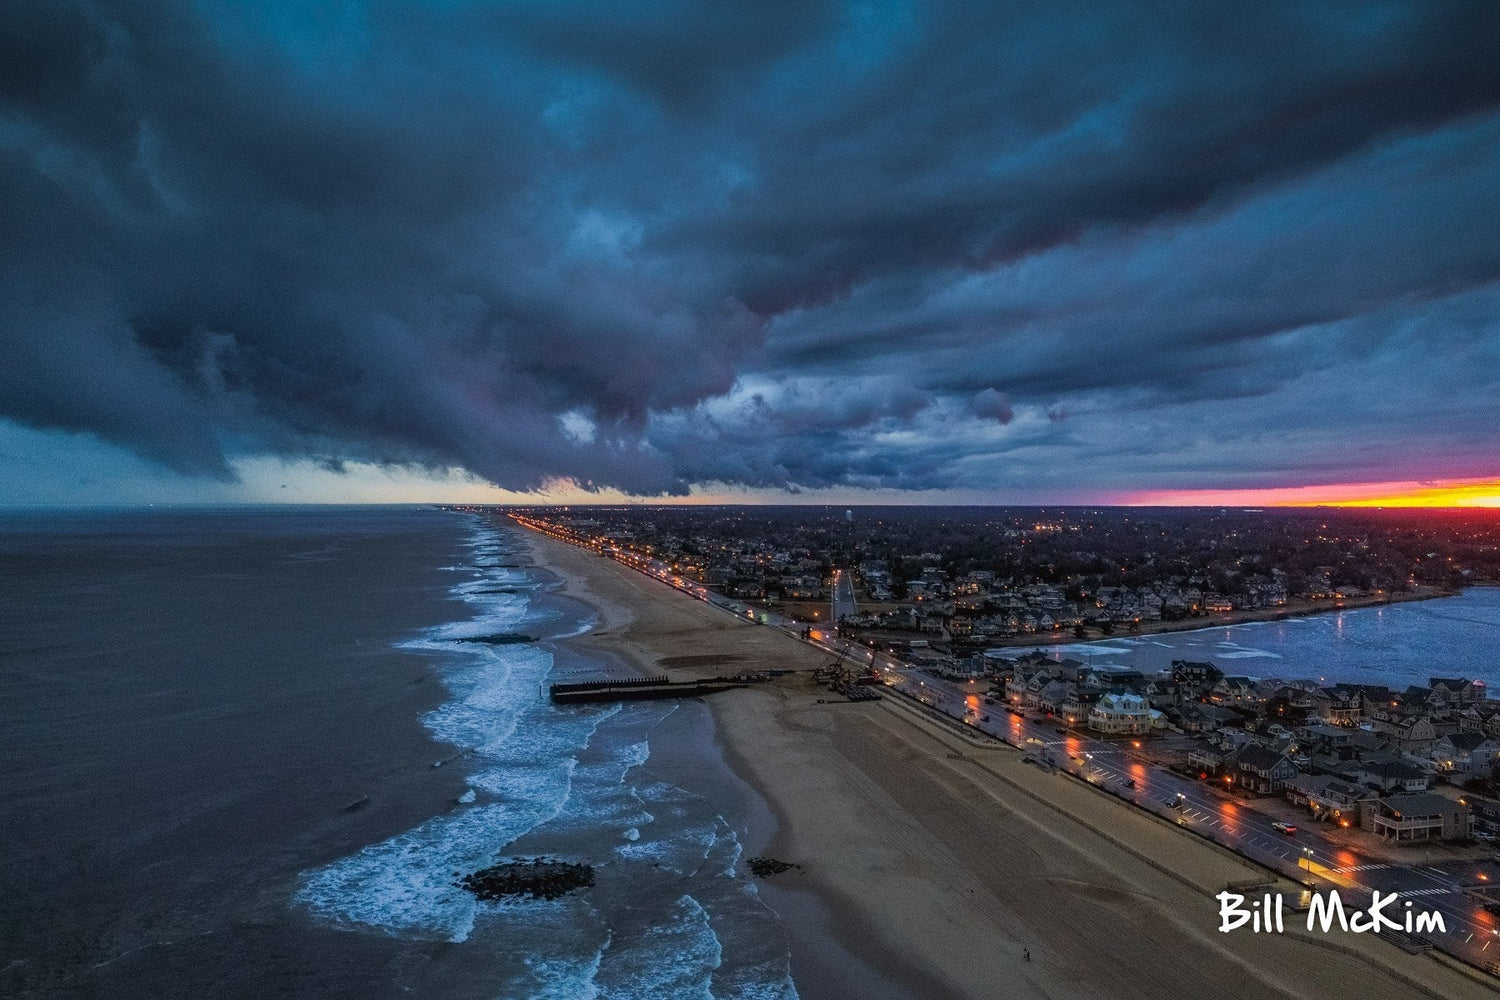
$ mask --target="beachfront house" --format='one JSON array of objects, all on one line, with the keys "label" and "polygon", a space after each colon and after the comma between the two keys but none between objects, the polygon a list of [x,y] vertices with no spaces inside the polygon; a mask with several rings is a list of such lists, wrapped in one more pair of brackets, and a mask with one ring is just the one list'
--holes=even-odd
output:
[{"label": "beachfront house", "polygon": [[1350,783],[1332,775],[1305,775],[1299,774],[1287,782],[1285,792],[1288,799],[1295,804],[1308,806],[1315,820],[1324,820],[1342,825],[1349,825],[1358,820],[1360,803],[1378,798],[1376,793],[1367,788]]},{"label": "beachfront house", "polygon": [[1421,793],[1395,796],[1363,802],[1360,807],[1361,827],[1385,839],[1399,843],[1435,840],[1460,840],[1469,837],[1469,819],[1467,807],[1457,801],[1432,793]]},{"label": "beachfront house", "polygon": [[1071,683],[1057,680],[1048,683],[1037,692],[1035,707],[1047,713],[1057,714],[1063,711],[1064,704],[1071,698],[1076,698],[1076,689]]},{"label": "beachfront house", "polygon": [[1190,768],[1197,768],[1203,777],[1217,774],[1233,752],[1209,740],[1201,740],[1193,745],[1187,756],[1187,762]]},{"label": "beachfront house", "polygon": [[1284,790],[1287,783],[1298,775],[1297,767],[1285,753],[1280,753],[1258,743],[1247,743],[1226,760],[1225,767],[1235,787],[1253,794],[1275,794]]}]

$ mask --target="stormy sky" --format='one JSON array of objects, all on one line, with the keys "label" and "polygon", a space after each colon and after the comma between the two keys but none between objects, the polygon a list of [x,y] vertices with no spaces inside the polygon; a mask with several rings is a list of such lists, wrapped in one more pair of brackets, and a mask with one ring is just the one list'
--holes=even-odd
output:
[{"label": "stormy sky", "polygon": [[527,491],[570,481],[602,494],[889,495],[1073,502],[1150,492],[1500,476],[1500,3],[1022,4],[571,2],[178,3],[6,0],[0,18],[0,502],[271,496],[289,480],[316,484],[317,497],[454,495],[482,484]]}]

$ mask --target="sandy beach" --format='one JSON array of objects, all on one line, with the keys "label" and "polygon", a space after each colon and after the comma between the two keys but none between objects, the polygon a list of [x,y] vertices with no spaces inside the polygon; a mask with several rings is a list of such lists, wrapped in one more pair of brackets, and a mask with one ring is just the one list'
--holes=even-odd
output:
[{"label": "sandy beach", "polygon": [[[766,805],[743,834],[747,857],[760,852],[801,866],[761,882],[766,899],[782,916],[792,944],[794,974],[800,994],[810,1000],[839,997],[1232,997],[1495,997],[1485,978],[1439,957],[1407,955],[1388,943],[1356,935],[1307,935],[1291,925],[1284,935],[1219,934],[1215,892],[1265,873],[1234,856],[1062,776],[1022,765],[1017,751],[932,718],[896,695],[874,703],[835,702],[807,676],[793,676],[711,697],[714,733],[691,730],[681,738],[717,740],[734,772]],[[679,679],[749,669],[812,670],[826,656],[772,629],[743,622],[605,558],[535,534],[527,534],[536,562],[566,579],[566,594],[595,608],[599,626],[567,643],[625,669],[668,673]]]}]

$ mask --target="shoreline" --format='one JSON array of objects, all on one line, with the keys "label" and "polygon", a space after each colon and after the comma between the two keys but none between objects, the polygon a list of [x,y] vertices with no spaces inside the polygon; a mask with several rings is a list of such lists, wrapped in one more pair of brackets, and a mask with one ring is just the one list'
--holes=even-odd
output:
[{"label": "shoreline", "polygon": [[[517,536],[525,540],[535,567],[558,577],[563,586],[551,595],[585,605],[597,615],[594,629],[549,643],[557,651],[559,665],[595,661],[607,664],[607,670],[640,675],[667,673],[677,680],[717,673],[721,666],[752,666],[753,649],[706,657],[673,655],[673,650],[631,636],[632,627],[638,626],[649,603],[632,608],[621,597],[650,602],[660,586],[656,581],[563,543],[514,527]],[[803,886],[791,884],[798,874],[795,869],[769,879],[754,879],[755,888],[786,928],[796,987],[803,1000],[949,1000],[958,996],[924,971],[886,962],[869,949],[870,934],[858,934],[859,915]],[[788,821],[783,803],[768,794],[753,777],[741,750],[726,739],[722,711],[727,693],[684,701],[698,710],[687,724],[670,725],[653,732],[651,757],[645,766],[698,793],[737,820],[744,859],[764,855],[790,859],[797,849],[787,838]],[[727,631],[758,636],[777,636],[772,631],[744,624],[717,609],[679,594],[685,607],[708,634]],[[587,569],[594,559],[620,572],[607,594],[599,591]],[[813,649],[792,644],[805,660],[797,666],[809,671],[826,659]],[[728,781],[731,787],[705,787],[705,777]],[[711,747],[683,745],[692,738],[713,743]]]},{"label": "shoreline", "polygon": [[[1406,955],[1388,944],[1334,936],[1325,941],[1286,936],[1226,939],[1218,934],[1213,893],[1247,874],[1247,863],[1064,779],[1024,766],[1014,750],[967,741],[891,698],[873,703],[834,702],[807,675],[827,657],[779,632],[736,619],[618,564],[557,541],[527,533],[536,560],[567,580],[567,592],[601,609],[598,630],[568,641],[611,652],[633,667],[685,679],[732,664],[804,671],[706,699],[725,764],[766,803],[771,827],[766,850],[801,867],[758,883],[783,920],[798,990],[808,1000],[847,996],[932,997],[990,996],[999,988],[1016,997],[1154,998],[1167,993],[1253,998],[1323,995],[1412,995],[1415,983],[1436,998],[1494,997],[1493,990],[1426,957]],[[748,855],[760,835],[742,830]]]}]

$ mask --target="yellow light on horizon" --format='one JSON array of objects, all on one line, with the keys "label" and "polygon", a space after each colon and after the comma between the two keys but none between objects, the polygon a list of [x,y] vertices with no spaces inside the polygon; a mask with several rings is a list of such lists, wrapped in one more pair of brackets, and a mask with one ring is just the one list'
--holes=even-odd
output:
[{"label": "yellow light on horizon", "polygon": [[1400,481],[1330,484],[1325,485],[1228,490],[1204,489],[1169,490],[1135,494],[1126,502],[1146,506],[1203,506],[1294,507],[1298,506],[1424,508],[1500,508],[1500,479],[1488,478],[1430,482]]}]

